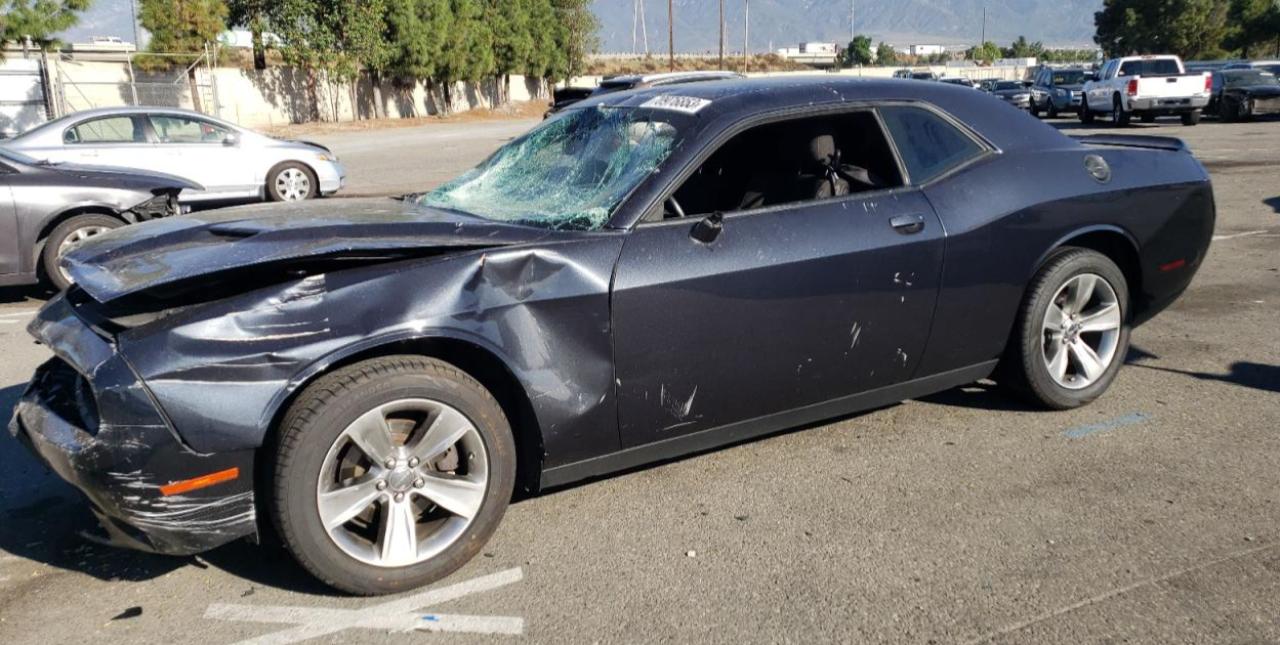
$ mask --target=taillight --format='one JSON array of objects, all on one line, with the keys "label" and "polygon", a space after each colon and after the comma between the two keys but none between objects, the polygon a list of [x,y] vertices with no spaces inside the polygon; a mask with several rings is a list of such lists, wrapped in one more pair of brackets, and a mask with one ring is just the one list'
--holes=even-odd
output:
[{"label": "taillight", "polygon": [[1127,92],[1128,96],[1136,96],[1138,93],[1138,79],[1135,78],[1130,80],[1127,85]]},{"label": "taillight", "polygon": [[1204,93],[1212,93],[1212,74],[1204,74]]}]

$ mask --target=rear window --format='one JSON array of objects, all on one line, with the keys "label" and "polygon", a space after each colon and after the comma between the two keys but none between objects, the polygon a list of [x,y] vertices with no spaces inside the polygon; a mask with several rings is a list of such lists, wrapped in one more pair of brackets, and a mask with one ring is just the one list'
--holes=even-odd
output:
[{"label": "rear window", "polygon": [[1064,71],[1054,72],[1052,76],[1054,85],[1065,85],[1082,84],[1084,81],[1084,71],[1074,70],[1076,71]]},{"label": "rear window", "polygon": [[928,110],[915,107],[896,107],[885,107],[881,111],[885,124],[896,143],[902,160],[910,175],[911,183],[922,184],[982,154],[983,148],[970,137],[943,118]]},{"label": "rear window", "polygon": [[1168,76],[1181,74],[1176,59],[1165,58],[1161,59],[1133,60],[1124,62],[1121,67],[1119,76]]},{"label": "rear window", "polygon": [[90,120],[70,128],[64,132],[64,142],[70,144],[136,143],[146,143],[145,133],[137,122],[128,116],[114,116]]}]

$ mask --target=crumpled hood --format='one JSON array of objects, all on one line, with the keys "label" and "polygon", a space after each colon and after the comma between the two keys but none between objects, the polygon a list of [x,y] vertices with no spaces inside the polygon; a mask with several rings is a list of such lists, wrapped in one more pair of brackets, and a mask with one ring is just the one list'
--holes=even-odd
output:
[{"label": "crumpled hood", "polygon": [[301,259],[384,252],[418,252],[439,249],[470,249],[502,246],[534,241],[553,234],[545,230],[490,221],[385,198],[366,199],[314,200],[292,204],[268,204],[167,218],[118,229],[97,237],[65,255],[62,262],[76,284],[98,302],[107,302],[152,288],[222,272]]}]

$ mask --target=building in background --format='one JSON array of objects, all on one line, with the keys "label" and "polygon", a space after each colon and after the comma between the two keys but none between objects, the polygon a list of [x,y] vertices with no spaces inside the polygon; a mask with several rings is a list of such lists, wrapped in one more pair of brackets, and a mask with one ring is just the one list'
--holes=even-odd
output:
[{"label": "building in background", "polygon": [[797,47],[781,48],[774,51],[777,55],[789,61],[816,67],[835,67],[839,59],[840,51],[838,44],[827,42],[808,42],[800,43]]}]

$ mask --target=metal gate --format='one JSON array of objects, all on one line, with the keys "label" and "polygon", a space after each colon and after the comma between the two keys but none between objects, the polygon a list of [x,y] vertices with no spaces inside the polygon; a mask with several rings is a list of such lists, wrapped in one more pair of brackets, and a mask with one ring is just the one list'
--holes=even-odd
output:
[{"label": "metal gate", "polygon": [[0,62],[0,138],[8,138],[49,120],[49,114],[42,61],[38,58],[19,58],[11,56]]},{"label": "metal gate", "polygon": [[71,58],[59,60],[56,66],[56,112],[60,115],[93,108],[124,106],[154,106],[187,108],[215,115],[219,113],[217,90],[207,54],[163,54],[148,53],[128,56],[110,61]]}]

